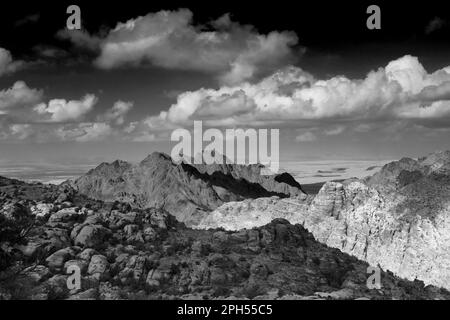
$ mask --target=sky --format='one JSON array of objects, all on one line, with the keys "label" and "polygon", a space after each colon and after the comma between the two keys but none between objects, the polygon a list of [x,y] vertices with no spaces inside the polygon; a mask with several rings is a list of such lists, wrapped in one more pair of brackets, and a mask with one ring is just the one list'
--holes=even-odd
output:
[{"label": "sky", "polygon": [[[372,160],[395,159],[405,156],[418,157],[434,151],[450,149],[450,13],[440,1],[415,4],[405,1],[376,1],[381,10],[381,30],[368,30],[366,8],[373,2],[358,1],[305,3],[298,1],[279,1],[269,4],[246,1],[207,2],[195,1],[129,1],[126,5],[104,1],[47,1],[11,4],[0,11],[0,164],[23,163],[80,165],[120,159],[136,162],[155,150],[169,153],[175,144],[169,140],[173,130],[180,128],[192,129],[194,120],[203,120],[204,126],[221,130],[237,128],[280,129],[280,161],[307,160]],[[81,8],[82,30],[68,30],[66,8],[75,3]]]}]

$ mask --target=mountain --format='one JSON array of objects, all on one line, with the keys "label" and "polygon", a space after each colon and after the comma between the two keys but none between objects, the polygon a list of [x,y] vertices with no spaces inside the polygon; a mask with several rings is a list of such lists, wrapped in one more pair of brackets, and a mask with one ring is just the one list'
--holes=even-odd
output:
[{"label": "mountain", "polygon": [[160,207],[172,214],[180,221],[190,225],[195,225],[206,215],[226,202],[254,198],[275,196],[284,197],[305,197],[300,185],[288,174],[283,174],[272,176],[265,176],[261,175],[262,166],[216,165],[211,166],[201,165],[192,165],[185,163],[175,164],[168,155],[160,153],[153,153],[141,162],[135,165],[122,161],[116,161],[112,163],[104,163],[76,180],[70,184],[75,190],[92,198],[107,201],[117,201],[126,202],[138,208]]},{"label": "mountain", "polygon": [[[292,225],[284,219],[276,219],[261,227],[232,232],[222,230],[195,230],[188,228],[162,209],[139,209],[120,202],[109,203],[84,197],[66,186],[60,187],[26,183],[0,178],[0,299],[83,299],[222,299],[226,298],[245,299],[450,299],[450,292],[415,281],[404,280],[388,272],[380,272],[381,288],[368,289],[368,263],[320,243],[301,225]],[[69,290],[67,269],[77,266],[81,273],[81,288]],[[102,165],[101,169],[119,177],[132,167],[124,163],[118,162],[111,165]]]},{"label": "mountain", "polygon": [[244,226],[248,228],[261,226],[273,218],[286,218],[292,223],[299,223],[312,233],[317,240],[331,247],[337,248],[373,265],[379,265],[384,269],[392,271],[398,276],[413,280],[417,278],[429,284],[450,288],[450,151],[434,153],[419,159],[406,158],[386,165],[374,175],[362,180],[352,179],[342,183],[332,182],[326,183],[315,197],[305,200],[272,198],[249,200],[239,203],[228,203],[217,209],[198,223],[198,228],[214,228],[220,226],[229,230],[236,230]]}]

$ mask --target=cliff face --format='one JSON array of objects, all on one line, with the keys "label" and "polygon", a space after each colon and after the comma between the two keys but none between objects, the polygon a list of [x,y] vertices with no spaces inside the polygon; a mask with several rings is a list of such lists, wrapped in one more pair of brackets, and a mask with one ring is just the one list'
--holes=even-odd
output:
[{"label": "cliff face", "polygon": [[[427,283],[450,288],[450,203],[436,195],[431,199],[426,197],[431,195],[428,189],[421,197],[412,199],[403,190],[390,194],[376,189],[359,182],[353,182],[347,185],[337,184],[327,184],[314,200],[310,208],[299,220],[306,228],[312,232],[319,241],[353,255],[370,263],[392,271],[399,276],[411,279],[419,278]],[[429,209],[426,204],[436,200],[436,205]]]},{"label": "cliff face", "polygon": [[313,234],[318,241],[339,249],[368,262],[372,265],[380,265],[383,269],[387,269],[402,277],[413,279],[417,278],[429,284],[450,288],[450,152],[439,152],[418,160],[406,159],[388,164],[373,176],[361,181],[353,180],[342,183],[326,183],[313,201],[300,201],[296,199],[258,199],[246,204],[226,205],[218,209],[200,223],[199,227],[206,228],[220,225],[232,231],[242,226],[259,226],[269,217],[283,217],[294,223],[300,223]]},{"label": "cliff face", "polygon": [[298,183],[293,183],[293,178],[285,175],[275,176],[260,176],[260,166],[252,166],[248,167],[231,165],[215,166],[191,165],[184,163],[174,164],[169,156],[159,153],[153,153],[136,166],[122,161],[117,161],[110,164],[102,164],[70,184],[79,192],[95,199],[107,201],[120,201],[129,203],[137,208],[147,208],[152,207],[165,209],[180,221],[190,225],[196,225],[204,216],[224,203],[231,201],[239,201],[250,198],[277,196],[281,197],[296,196],[304,196]]}]

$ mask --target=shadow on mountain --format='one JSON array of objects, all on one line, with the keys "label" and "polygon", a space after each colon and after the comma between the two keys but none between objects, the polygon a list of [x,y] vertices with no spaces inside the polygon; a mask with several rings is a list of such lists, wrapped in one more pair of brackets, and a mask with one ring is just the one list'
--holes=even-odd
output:
[{"label": "shadow on mountain", "polygon": [[285,172],[275,176],[275,181],[280,183],[284,183],[290,186],[297,188],[303,192],[306,193],[303,189],[301,185],[295,180],[293,176]]},{"label": "shadow on mountain", "polygon": [[[197,169],[192,166],[188,164],[182,163],[182,167],[185,171],[190,173],[195,177],[209,183],[214,186],[219,187],[226,189],[235,194],[244,198],[252,198],[269,197],[276,196],[282,198],[289,197],[286,194],[277,192],[269,191],[264,188],[259,184],[250,182],[245,179],[235,179],[232,175],[228,174],[222,173],[224,172],[216,171],[211,174],[205,173],[200,173]],[[277,182],[283,182],[282,180]]]}]

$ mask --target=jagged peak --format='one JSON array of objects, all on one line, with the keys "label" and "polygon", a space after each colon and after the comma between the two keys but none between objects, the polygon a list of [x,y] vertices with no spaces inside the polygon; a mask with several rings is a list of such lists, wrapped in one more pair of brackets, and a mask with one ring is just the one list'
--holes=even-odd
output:
[{"label": "jagged peak", "polygon": [[153,152],[140,162],[140,165],[145,165],[162,162],[172,162],[172,158],[168,155],[164,153],[160,152]]},{"label": "jagged peak", "polygon": [[110,163],[106,162],[103,162],[99,165],[93,169],[89,170],[87,174],[91,174],[104,171],[104,170],[117,169],[125,169],[132,165],[131,164],[125,161],[121,160],[116,160]]}]

